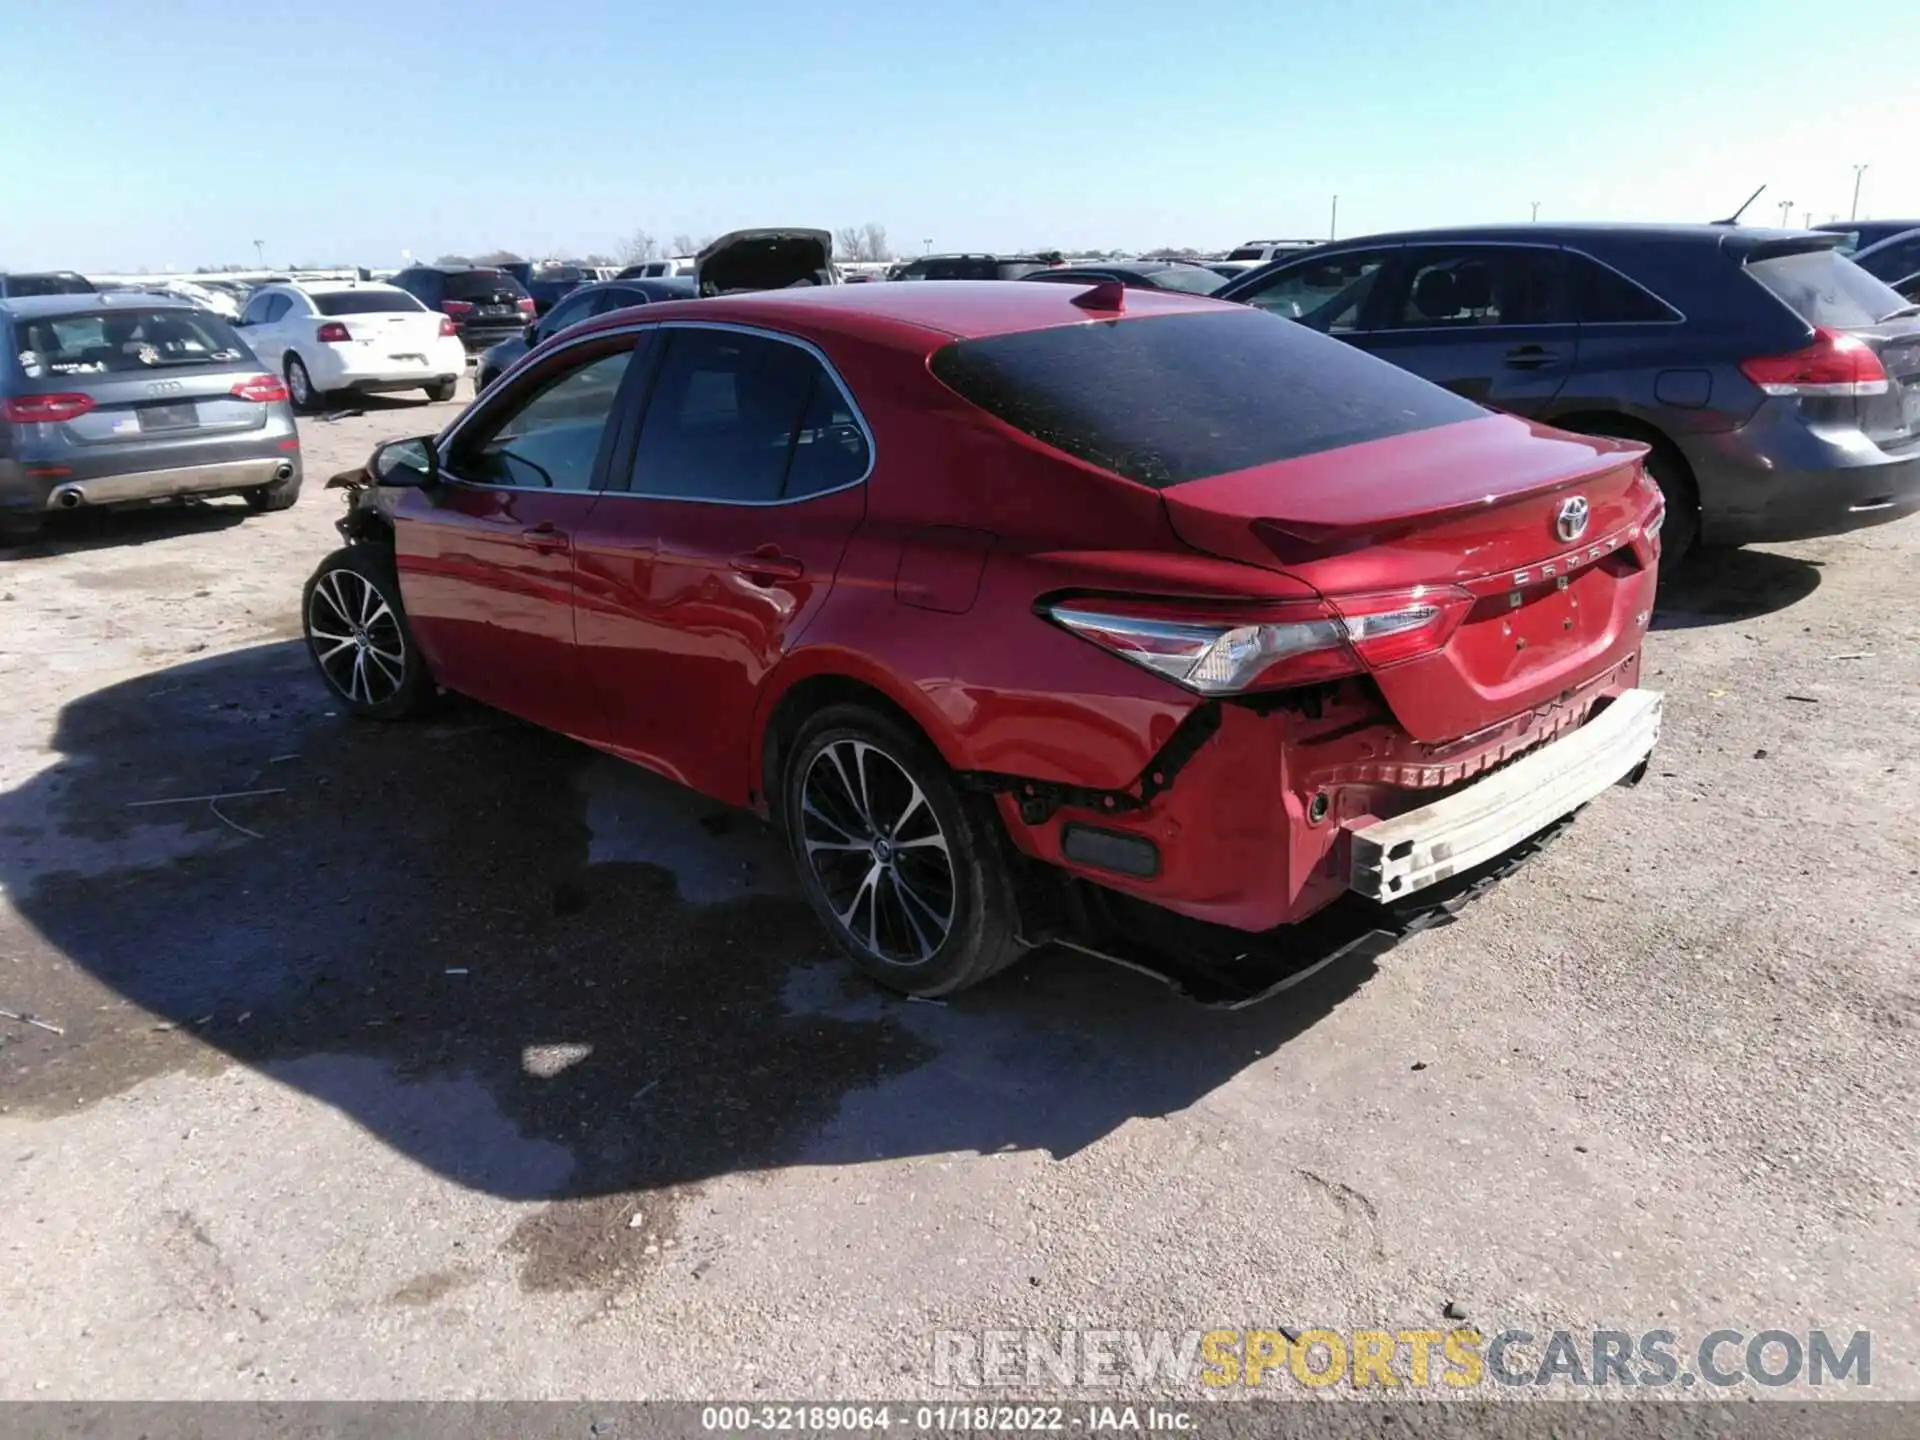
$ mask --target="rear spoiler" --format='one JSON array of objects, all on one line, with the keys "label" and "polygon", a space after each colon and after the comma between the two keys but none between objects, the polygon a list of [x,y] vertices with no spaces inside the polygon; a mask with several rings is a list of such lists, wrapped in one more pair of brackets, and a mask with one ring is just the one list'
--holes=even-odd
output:
[{"label": "rear spoiler", "polygon": [[1846,237],[1840,233],[1809,231],[1799,234],[1783,234],[1756,241],[1748,247],[1742,257],[1742,263],[1747,264],[1798,254],[1828,251],[1838,247]]}]

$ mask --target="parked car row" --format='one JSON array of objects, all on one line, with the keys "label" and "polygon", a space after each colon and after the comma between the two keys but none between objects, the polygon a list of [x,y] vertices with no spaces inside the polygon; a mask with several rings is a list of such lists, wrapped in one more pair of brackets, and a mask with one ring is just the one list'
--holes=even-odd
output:
[{"label": "parked car row", "polygon": [[1670,563],[1699,540],[1715,546],[1798,539],[1879,523],[1920,507],[1920,309],[1845,257],[1836,233],[1726,227],[1527,224],[1356,238],[1272,263],[1222,287],[1218,297],[1265,309],[1377,355],[1478,403],[1572,431],[1639,440],[1649,447],[1648,466],[1669,498],[1667,553]]}]

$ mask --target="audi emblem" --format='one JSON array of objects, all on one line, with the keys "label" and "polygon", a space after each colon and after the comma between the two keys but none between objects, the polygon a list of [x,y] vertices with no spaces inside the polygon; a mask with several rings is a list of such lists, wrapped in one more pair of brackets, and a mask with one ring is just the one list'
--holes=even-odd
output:
[{"label": "audi emblem", "polygon": [[1574,496],[1562,502],[1558,510],[1555,525],[1557,537],[1564,542],[1571,542],[1581,537],[1587,529],[1590,516],[1589,501],[1583,496]]},{"label": "audi emblem", "polygon": [[181,393],[185,389],[182,381],[161,381],[150,383],[146,388],[150,395],[165,395]]}]

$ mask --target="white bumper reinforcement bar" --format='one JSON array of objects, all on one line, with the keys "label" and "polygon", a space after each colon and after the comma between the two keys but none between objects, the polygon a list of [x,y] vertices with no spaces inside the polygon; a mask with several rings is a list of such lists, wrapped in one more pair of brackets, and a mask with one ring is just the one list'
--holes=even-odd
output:
[{"label": "white bumper reinforcement bar", "polygon": [[1395,901],[1498,856],[1616,784],[1647,759],[1659,736],[1662,693],[1636,688],[1621,695],[1582,727],[1447,797],[1401,815],[1352,830],[1351,890],[1382,902]]}]

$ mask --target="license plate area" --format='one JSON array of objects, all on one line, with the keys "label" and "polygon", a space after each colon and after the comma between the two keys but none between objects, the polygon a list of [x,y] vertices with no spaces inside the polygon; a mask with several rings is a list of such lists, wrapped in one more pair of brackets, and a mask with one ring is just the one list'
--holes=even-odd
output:
[{"label": "license plate area", "polygon": [[137,410],[136,415],[139,428],[142,432],[166,431],[193,428],[199,424],[198,407],[193,402],[143,406]]}]

